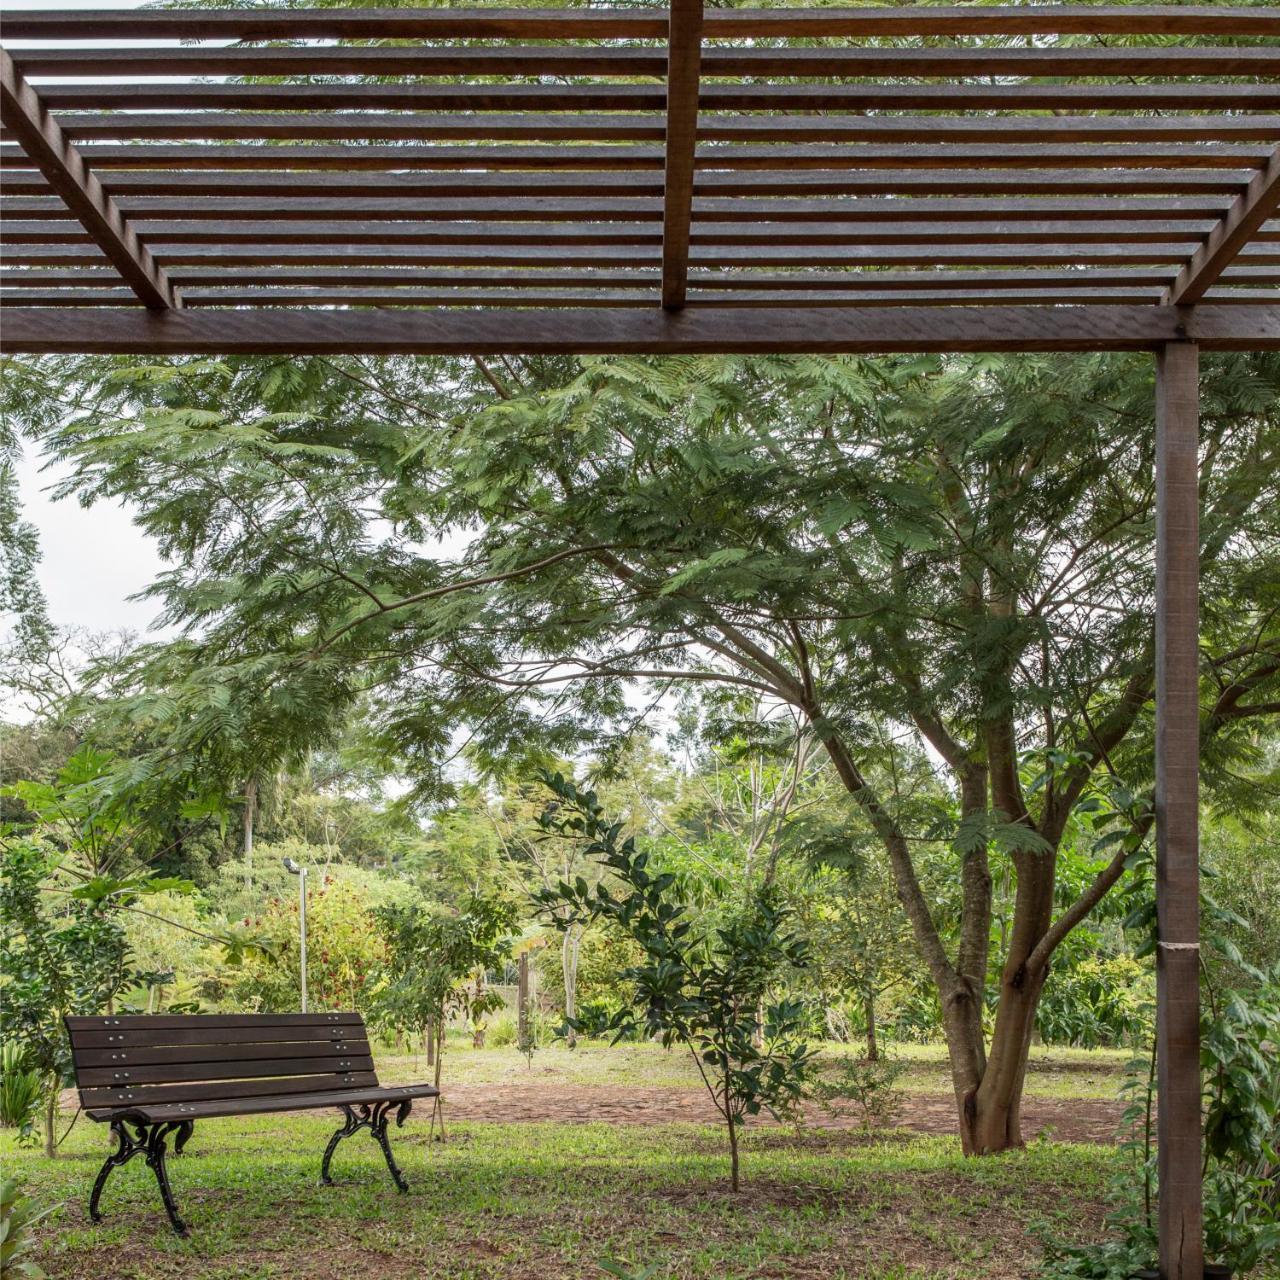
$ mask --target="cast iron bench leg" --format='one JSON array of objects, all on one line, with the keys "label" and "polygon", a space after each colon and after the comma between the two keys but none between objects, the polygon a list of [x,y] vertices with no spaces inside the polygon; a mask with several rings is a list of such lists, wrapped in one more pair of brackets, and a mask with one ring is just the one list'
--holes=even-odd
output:
[{"label": "cast iron bench leg", "polygon": [[[169,1133],[190,1126],[190,1121],[152,1125],[147,1141],[146,1162],[156,1176],[165,1209],[174,1230],[179,1236],[185,1237],[189,1230],[179,1215],[175,1199],[169,1182],[165,1163],[166,1139]],[[185,1142],[185,1137],[180,1135],[178,1143]]]},{"label": "cast iron bench leg", "polygon": [[[138,1121],[114,1120],[109,1126],[119,1145],[104,1163],[94,1183],[89,1203],[89,1216],[95,1223],[103,1221],[99,1206],[102,1192],[112,1170],[129,1162],[134,1156],[145,1153],[146,1162],[156,1176],[165,1209],[174,1230],[181,1236],[187,1236],[187,1227],[180,1218],[165,1167],[166,1138],[171,1131],[178,1130],[174,1151],[179,1151],[193,1132],[193,1122],[186,1121],[149,1125]],[[128,1132],[131,1125],[135,1132]]]},{"label": "cast iron bench leg", "polygon": [[396,1125],[402,1126],[411,1109],[411,1100],[406,1099],[400,1102],[388,1101],[373,1104],[359,1104],[359,1116],[350,1104],[342,1107],[346,1117],[344,1125],[332,1135],[323,1155],[320,1180],[323,1185],[333,1185],[329,1172],[331,1159],[340,1141],[363,1128],[368,1128],[381,1149],[392,1177],[400,1191],[407,1192],[408,1185],[392,1154],[387,1133],[387,1125],[391,1110],[396,1109]]},{"label": "cast iron bench leg", "polygon": [[[117,1149],[107,1158],[98,1174],[92,1189],[88,1210],[91,1220],[96,1223],[103,1221],[99,1207],[100,1198],[108,1178],[113,1170],[126,1164],[135,1156],[147,1150],[148,1130],[146,1125],[134,1121],[112,1120],[109,1128],[118,1143]],[[136,1136],[128,1131],[131,1123],[136,1130]]]}]

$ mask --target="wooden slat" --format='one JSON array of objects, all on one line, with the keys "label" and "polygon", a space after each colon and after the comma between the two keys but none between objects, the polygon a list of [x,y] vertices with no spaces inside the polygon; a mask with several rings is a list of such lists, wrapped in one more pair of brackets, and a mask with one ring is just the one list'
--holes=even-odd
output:
[{"label": "wooden slat", "polygon": [[351,1072],[373,1072],[373,1058],[366,1054],[300,1058],[246,1059],[215,1063],[170,1063],[154,1065],[119,1064],[96,1068],[80,1067],[77,1071],[77,1082],[80,1087],[129,1087],[145,1084],[227,1080],[269,1077],[307,1076]]},{"label": "wooden slat", "polygon": [[1190,335],[1209,350],[1280,350],[1280,307],[1200,305],[1192,311],[1160,306],[808,308],[687,308],[676,313],[654,308],[381,312],[376,310],[204,309],[160,315],[139,309],[114,313],[108,325],[91,310],[15,308],[5,313],[3,348],[13,353],[140,354],[448,354],[769,353],[1148,350]]},{"label": "wooden slat", "polygon": [[[663,53],[637,48],[546,46],[486,48],[477,46],[389,47],[187,47],[171,48],[22,49],[20,65],[27,76],[340,75],[474,76],[479,75],[661,77],[667,70]],[[706,49],[701,60],[705,77],[774,76],[798,77],[1115,76],[1280,76],[1280,57],[1272,48],[1185,47],[1158,48],[928,49],[860,47]]]},{"label": "wooden slat", "polygon": [[[98,171],[125,168],[203,169],[406,170],[580,170],[605,171],[657,169],[663,165],[663,149],[643,145],[613,146],[531,145],[470,147],[432,146],[252,145],[102,144],[83,147],[84,161]],[[1266,164],[1272,149],[1254,144],[1218,144],[1211,146],[1118,143],[1092,146],[946,144],[902,146],[819,144],[789,146],[700,145],[693,160],[698,170],[883,169],[1041,169],[1150,168],[1229,169],[1252,168]],[[20,148],[5,145],[0,148],[0,167],[22,169],[29,163]]]},{"label": "wooden slat", "polygon": [[[334,110],[391,108],[430,111],[486,110],[493,111],[664,111],[664,88],[642,84],[454,84],[439,86],[423,83],[296,84],[140,83],[61,83],[42,86],[42,96],[51,110],[196,109]],[[952,112],[982,110],[1085,111],[1089,110],[1240,111],[1280,111],[1280,85],[1194,82],[1167,84],[915,84],[702,84],[699,104],[704,111],[883,111],[927,109]]]},{"label": "wooden slat", "polygon": [[34,163],[52,188],[62,197],[89,235],[144,304],[150,307],[165,309],[180,305],[162,270],[151,259],[94,175],[86,166],[76,148],[68,142],[35,93],[18,72],[8,53],[0,48],[0,119],[20,142],[26,163]]},{"label": "wooden slat", "polygon": [[153,1031],[132,1028],[77,1031],[74,1043],[74,1049],[109,1049],[113,1047],[128,1049],[184,1045],[189,1046],[293,1041],[321,1045],[336,1043],[351,1035],[351,1025],[327,1027],[302,1026],[295,1028],[275,1028],[256,1026],[231,1026],[223,1027],[191,1026],[168,1029],[160,1037]]},{"label": "wooden slat", "polygon": [[268,1013],[125,1015],[67,1016],[64,1020],[69,1031],[120,1030],[167,1031],[174,1029],[248,1027],[263,1029],[315,1027],[325,1029],[332,1026],[363,1026],[363,1017],[355,1011],[307,1013]]},{"label": "wooden slat", "polygon": [[[371,1050],[362,1028],[353,1028],[353,1036],[346,1040],[310,1042],[276,1041],[254,1044],[227,1044],[78,1049],[75,1054],[77,1070],[142,1066],[159,1066],[166,1069],[197,1063],[247,1062],[259,1059],[311,1058],[334,1053],[362,1058],[370,1056]],[[117,298],[125,295],[117,291]]]},{"label": "wooden slat", "polygon": [[267,1079],[235,1080],[113,1087],[83,1087],[79,1091],[84,1108],[168,1105],[177,1103],[325,1092],[340,1088],[361,1088],[378,1087],[377,1075],[371,1071],[353,1071],[305,1076],[277,1076]]},{"label": "wooden slat", "polygon": [[1277,148],[1213,231],[1206,243],[1198,249],[1170,290],[1168,301],[1172,306],[1197,303],[1250,242],[1263,238],[1259,230],[1280,206],[1280,148]]},{"label": "wooden slat", "polygon": [[[189,244],[504,245],[662,245],[663,233],[656,225],[631,222],[605,223],[574,222],[554,223],[366,221],[237,221],[146,219],[134,220],[135,233],[143,243]],[[694,223],[687,242],[694,245],[844,246],[854,239],[860,245],[927,244],[958,245],[1167,243],[1209,236],[1215,225],[1212,221],[1095,221],[879,222],[859,223],[854,230],[842,223],[723,222],[709,219]],[[82,228],[70,219],[12,219],[4,225],[8,244],[73,244],[89,242]],[[1280,227],[1260,228],[1251,239],[1258,244],[1280,241]]]},{"label": "wooden slat", "polygon": [[[430,141],[484,140],[561,141],[662,141],[666,132],[662,118],[617,114],[457,113],[360,112],[244,112],[164,113],[74,112],[58,118],[64,133],[75,142],[121,139],[320,139]],[[727,116],[704,113],[697,127],[697,139],[707,142],[749,142],[1010,143],[1271,141],[1280,135],[1280,118],[1270,114],[1213,116],[1193,115],[1165,117],[1101,116],[1000,117],[884,116]],[[686,87],[681,117],[686,150],[692,149],[697,87],[695,78]]]},{"label": "wooden slat", "polygon": [[[311,222],[340,218],[435,221],[475,219],[493,221],[628,221],[660,223],[663,203],[652,198],[532,196],[504,201],[482,197],[433,200],[410,197],[263,198],[230,196],[123,196],[116,201],[123,214],[139,220],[194,219],[226,222],[275,219]],[[1162,219],[1171,222],[1198,222],[1221,219],[1231,205],[1226,197],[1137,197],[1007,200],[972,198],[766,199],[697,197],[692,204],[694,220],[801,223],[821,221],[857,224],[880,221],[928,221],[977,222],[997,218],[1009,221],[1069,220],[1073,221]],[[57,197],[6,197],[0,200],[0,213],[13,218],[70,219],[69,211]]]},{"label": "wooden slat", "polygon": [[[1234,198],[1248,188],[1251,170],[1088,170],[1066,173],[1050,169],[998,171],[944,169],[938,170],[858,172],[854,171],[708,172],[695,174],[694,197],[878,196],[891,194],[941,196],[1030,196],[1224,195]],[[104,174],[103,186],[113,195],[235,195],[246,197],[384,198],[393,195],[422,198],[487,197],[520,199],[528,196],[662,198],[662,178],[658,173],[472,173],[251,172],[114,172]],[[4,173],[4,190],[11,195],[42,195],[51,189],[41,174],[15,168]]]},{"label": "wooden slat", "polygon": [[[542,39],[661,38],[666,32],[662,9],[458,9],[247,9],[191,11],[85,10],[13,12],[5,17],[10,39],[307,39],[416,39],[489,38]],[[912,8],[796,8],[712,10],[707,19],[710,37],[816,38],[833,36],[1070,34],[1277,35],[1280,15],[1263,8],[1223,3],[1212,5],[1093,6],[1074,5]]]},{"label": "wooden slat", "polygon": [[[173,244],[157,241],[151,245],[157,259],[170,266],[200,263],[211,265],[349,265],[625,267],[661,263],[660,250],[645,246],[466,246],[306,245]],[[739,247],[695,246],[690,253],[689,266],[769,267],[967,264],[1030,265],[1040,263],[1181,263],[1195,251],[1195,243],[1155,243],[1140,245],[1098,245],[954,246],[745,246]],[[100,254],[94,245],[14,245],[6,254],[11,265],[72,265],[95,262]],[[1265,246],[1247,255],[1254,262],[1280,262],[1280,250]]]},{"label": "wooden slat", "polygon": [[430,1085],[418,1084],[413,1086],[364,1088],[250,1098],[105,1109],[85,1112],[93,1119],[102,1121],[122,1112],[138,1114],[154,1122],[174,1120],[209,1118],[337,1107],[382,1101],[397,1101],[436,1096],[440,1092]]}]

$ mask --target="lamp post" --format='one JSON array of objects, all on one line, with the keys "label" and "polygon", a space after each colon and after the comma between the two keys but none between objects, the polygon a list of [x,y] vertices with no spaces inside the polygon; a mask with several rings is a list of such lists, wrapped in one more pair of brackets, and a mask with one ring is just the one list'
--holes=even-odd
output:
[{"label": "lamp post", "polygon": [[285,857],[282,862],[286,870],[299,877],[300,933],[301,1010],[305,1014],[308,1010],[307,981],[307,928],[306,921],[307,903],[306,886],[307,868],[299,865],[292,857]]}]

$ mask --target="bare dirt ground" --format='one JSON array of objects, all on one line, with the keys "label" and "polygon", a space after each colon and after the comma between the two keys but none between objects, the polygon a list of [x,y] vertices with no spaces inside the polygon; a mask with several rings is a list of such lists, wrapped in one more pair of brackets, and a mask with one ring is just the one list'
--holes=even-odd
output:
[{"label": "bare dirt ground", "polygon": [[[583,1085],[539,1082],[535,1072],[527,1084],[445,1084],[446,1115],[454,1119],[499,1122],[539,1122],[628,1124],[717,1123],[717,1114],[705,1093],[693,1090],[637,1086]],[[1091,1099],[1025,1099],[1023,1107],[1023,1135],[1029,1141],[1043,1134],[1059,1141],[1106,1144],[1114,1142],[1121,1109],[1117,1103]],[[955,1102],[949,1095],[907,1093],[895,1123],[900,1127],[932,1135],[952,1136],[956,1131]],[[806,1125],[814,1129],[847,1129],[861,1127],[857,1114],[831,1115],[820,1108],[806,1108]]]}]

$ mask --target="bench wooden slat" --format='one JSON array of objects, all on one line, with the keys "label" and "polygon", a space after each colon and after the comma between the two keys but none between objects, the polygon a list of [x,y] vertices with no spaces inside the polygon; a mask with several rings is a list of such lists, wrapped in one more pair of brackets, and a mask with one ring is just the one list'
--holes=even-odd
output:
[{"label": "bench wooden slat", "polygon": [[221,1028],[194,1026],[161,1029],[156,1032],[140,1029],[108,1029],[76,1032],[72,1048],[108,1048],[119,1045],[140,1047],[147,1046],[280,1042],[330,1043],[351,1034],[356,1027],[349,1025],[298,1027],[240,1026]]},{"label": "bench wooden slat", "polygon": [[230,1061],[246,1062],[258,1059],[304,1059],[333,1054],[371,1056],[371,1047],[361,1027],[350,1039],[296,1042],[235,1043],[231,1044],[94,1048],[75,1050],[74,1059],[77,1071],[82,1077],[86,1070],[101,1067],[117,1067],[123,1064],[135,1065],[216,1063]]},{"label": "bench wooden slat", "polygon": [[112,1107],[108,1109],[85,1109],[92,1120],[104,1121],[122,1114],[137,1115],[150,1122],[164,1122],[172,1120],[211,1118],[336,1107],[383,1101],[409,1100],[436,1096],[440,1092],[430,1085],[421,1084],[409,1086],[380,1086],[372,1088],[337,1089],[326,1093],[269,1096],[245,1099],[219,1100],[170,1105],[138,1104],[132,1107]]},{"label": "bench wooden slat", "polygon": [[80,1069],[77,1080],[81,1087],[106,1086],[115,1088],[154,1083],[172,1083],[294,1076],[374,1071],[373,1058],[367,1054],[290,1059],[263,1059],[209,1063],[171,1063],[155,1065],[116,1064],[112,1066]]},{"label": "bench wooden slat", "polygon": [[333,1072],[309,1076],[279,1076],[263,1079],[168,1084],[145,1084],[135,1087],[88,1087],[80,1090],[84,1108],[151,1106],[192,1101],[220,1101],[259,1096],[303,1094],[380,1086],[375,1072]]},{"label": "bench wooden slat", "polygon": [[193,1023],[209,1028],[251,1027],[258,1028],[287,1027],[324,1027],[334,1025],[363,1026],[362,1016],[354,1011],[329,1013],[251,1014],[227,1014],[211,1015],[199,1014],[66,1016],[65,1022],[70,1032],[110,1029],[157,1031],[189,1028]]}]

